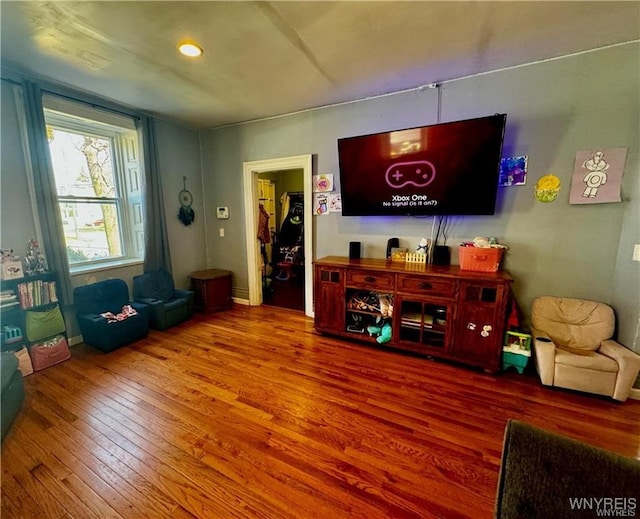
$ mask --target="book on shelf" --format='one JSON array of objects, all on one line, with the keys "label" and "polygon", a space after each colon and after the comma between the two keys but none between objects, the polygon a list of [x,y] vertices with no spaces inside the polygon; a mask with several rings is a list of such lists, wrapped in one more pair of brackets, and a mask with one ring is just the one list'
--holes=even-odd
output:
[{"label": "book on shelf", "polygon": [[21,307],[25,309],[57,302],[56,285],[55,281],[50,281],[36,280],[21,283],[17,285]]},{"label": "book on shelf", "polygon": [[19,303],[18,301],[13,301],[9,302],[1,301],[0,304],[0,310],[7,309],[11,308],[16,307],[20,304]]}]

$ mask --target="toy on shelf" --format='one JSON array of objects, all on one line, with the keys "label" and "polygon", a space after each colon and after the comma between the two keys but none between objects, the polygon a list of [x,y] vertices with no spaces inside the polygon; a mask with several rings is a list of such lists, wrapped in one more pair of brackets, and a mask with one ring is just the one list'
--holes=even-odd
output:
[{"label": "toy on shelf", "polygon": [[38,242],[33,238],[28,241],[24,262],[25,274],[28,276],[45,273],[47,270],[47,264],[45,256],[41,252]]},{"label": "toy on shelf", "polygon": [[392,327],[389,322],[385,322],[382,326],[374,325],[367,326],[367,330],[371,336],[376,336],[376,343],[382,344],[390,341],[392,336]]},{"label": "toy on shelf", "polygon": [[406,258],[407,253],[407,249],[405,248],[397,247],[393,247],[390,252],[391,256],[390,257],[392,261],[399,261],[404,262]]},{"label": "toy on shelf", "polygon": [[422,253],[410,253],[408,252],[405,257],[405,262],[408,263],[426,264],[428,256],[426,254]]},{"label": "toy on shelf", "polygon": [[14,249],[0,249],[1,265],[0,277],[4,280],[17,279],[23,277],[23,271],[22,264],[19,257],[14,255]]}]

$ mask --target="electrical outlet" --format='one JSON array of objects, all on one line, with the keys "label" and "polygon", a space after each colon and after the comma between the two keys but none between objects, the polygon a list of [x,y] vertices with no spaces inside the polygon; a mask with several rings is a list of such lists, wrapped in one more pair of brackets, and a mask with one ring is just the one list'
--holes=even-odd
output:
[{"label": "electrical outlet", "polygon": [[640,244],[635,244],[634,247],[632,259],[635,261],[640,261]]}]

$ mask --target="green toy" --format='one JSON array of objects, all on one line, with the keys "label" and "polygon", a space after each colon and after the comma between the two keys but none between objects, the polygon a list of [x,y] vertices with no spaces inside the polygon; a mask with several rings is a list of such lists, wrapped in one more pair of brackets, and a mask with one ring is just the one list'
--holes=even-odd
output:
[{"label": "green toy", "polygon": [[384,324],[381,330],[380,335],[376,338],[376,342],[380,344],[382,344],[390,341],[392,336],[392,329],[391,324],[387,323],[385,324]]},{"label": "green toy", "polygon": [[391,324],[387,322],[381,326],[373,325],[368,326],[367,330],[370,336],[376,336],[376,342],[382,344],[390,341],[392,336],[392,328]]}]

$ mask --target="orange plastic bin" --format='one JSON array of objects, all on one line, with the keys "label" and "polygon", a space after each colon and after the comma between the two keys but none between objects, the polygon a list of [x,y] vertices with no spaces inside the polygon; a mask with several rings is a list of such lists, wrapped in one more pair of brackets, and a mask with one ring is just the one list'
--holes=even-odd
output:
[{"label": "orange plastic bin", "polygon": [[459,260],[461,270],[466,270],[482,272],[498,272],[504,249],[502,248],[467,247],[461,246],[459,249]]}]

